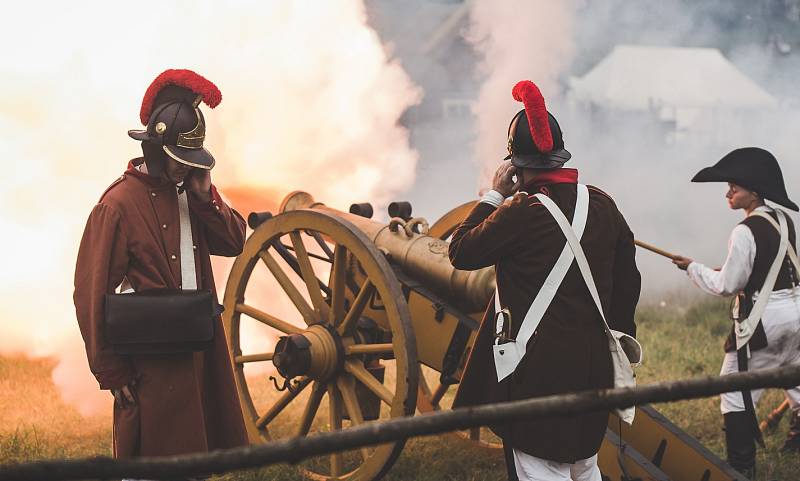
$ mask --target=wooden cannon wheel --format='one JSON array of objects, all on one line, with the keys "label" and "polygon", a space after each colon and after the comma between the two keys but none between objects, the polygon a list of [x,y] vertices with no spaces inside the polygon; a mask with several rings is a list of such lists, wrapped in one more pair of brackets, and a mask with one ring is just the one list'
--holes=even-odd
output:
[{"label": "wooden cannon wheel", "polygon": [[[236,259],[229,276],[224,297],[224,324],[234,364],[234,375],[250,440],[259,442],[336,430],[363,423],[365,419],[380,420],[414,414],[418,385],[416,344],[411,325],[409,311],[399,283],[385,258],[360,230],[346,220],[319,211],[300,210],[280,214],[259,225],[246,242],[243,253]],[[308,478],[320,480],[368,480],[382,476],[393,464],[403,447],[403,441],[343,452],[302,462],[299,466]],[[378,303],[384,316],[383,325],[376,329],[384,336],[377,342],[359,335],[365,312]],[[254,352],[244,352],[243,344],[253,348],[243,332],[249,322],[272,338]],[[282,350],[276,354],[274,340],[281,336],[283,341],[300,351]],[[245,365],[263,368],[261,372],[245,376]],[[281,393],[277,378],[290,387]],[[271,282],[275,287],[265,293],[264,282]],[[274,387],[266,378],[274,374]],[[285,372],[295,373],[283,380]]]},{"label": "wooden cannon wheel", "polygon": [[[475,205],[476,201],[469,201],[450,210],[430,226],[428,233],[432,236],[447,241],[454,231]],[[450,391],[454,391],[454,387],[440,383],[434,388],[429,387],[424,377],[421,375],[417,407],[422,412],[428,412],[442,409],[441,403]],[[474,428],[467,431],[457,431],[459,436],[475,442],[484,447],[492,449],[502,449],[502,444],[499,440],[489,429],[485,428]]]}]

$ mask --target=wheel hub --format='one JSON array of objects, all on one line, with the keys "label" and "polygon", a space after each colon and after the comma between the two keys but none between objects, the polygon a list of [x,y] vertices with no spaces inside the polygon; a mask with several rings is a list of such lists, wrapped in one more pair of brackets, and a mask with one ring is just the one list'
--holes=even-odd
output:
[{"label": "wheel hub", "polygon": [[280,337],[276,347],[272,362],[282,377],[289,379],[300,376],[307,376],[312,379],[320,381],[325,381],[342,368],[344,360],[343,350],[341,340],[335,330],[326,325],[316,324],[311,326],[302,333]]}]

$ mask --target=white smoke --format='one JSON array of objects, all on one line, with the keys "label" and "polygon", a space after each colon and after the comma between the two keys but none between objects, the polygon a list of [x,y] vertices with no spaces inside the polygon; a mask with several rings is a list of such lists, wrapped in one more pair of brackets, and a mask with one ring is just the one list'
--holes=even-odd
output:
[{"label": "white smoke", "polygon": [[[700,168],[713,164],[733,148],[757,145],[773,152],[780,161],[790,196],[800,196],[797,188],[800,171],[794,159],[800,145],[794,132],[800,114],[784,106],[791,101],[779,97],[800,73],[799,62],[774,57],[765,38],[752,37],[749,44],[731,28],[724,28],[725,22],[748,22],[759,8],[754,2],[749,11],[738,11],[727,2],[642,1],[622,0],[575,0],[560,2],[518,0],[505,2],[473,1],[468,37],[481,59],[482,84],[475,111],[475,161],[484,168],[480,187],[487,186],[505,151],[505,130],[511,118],[523,106],[511,98],[510,90],[518,80],[531,79],[541,88],[549,109],[560,121],[567,148],[574,156],[566,166],[580,169],[580,181],[598,186],[612,195],[638,238],[716,267],[725,260],[727,235],[743,214],[729,210],[723,196],[727,186],[720,184],[692,184],[688,181]],[[720,48],[736,66],[774,94],[784,107],[734,116],[714,118],[691,129],[684,137],[675,138],[645,115],[611,111],[595,117],[569,100],[569,77],[581,76],[621,43],[639,45],[687,46]],[[645,294],[655,296],[676,288],[692,289],[687,279],[666,259],[640,250],[637,254]],[[600,102],[595,106],[601,111],[610,107]],[[688,99],[698,92],[682,92]]]},{"label": "white smoke", "polygon": [[190,68],[218,84],[224,96],[219,108],[204,111],[209,124],[207,145],[219,162],[212,176],[219,185],[265,188],[281,195],[293,189],[307,190],[326,203],[340,207],[361,198],[384,202],[413,181],[416,154],[408,145],[408,134],[398,123],[401,114],[421,96],[399,65],[388,60],[375,32],[367,26],[362,0],[333,2],[140,2],[123,5],[97,1],[62,4],[17,3],[5,9],[0,41],[5,47],[0,69],[0,127],[6,174],[0,197],[1,248],[5,255],[1,277],[0,352],[60,358],[53,376],[66,398],[86,412],[107,404],[109,397],[99,392],[86,364],[71,302],[74,261],[86,216],[105,188],[125,169],[128,160],[141,154],[137,143],[125,136],[127,129],[138,128],[138,112],[143,92],[155,76],[166,68]]},{"label": "white smoke", "polygon": [[511,98],[511,89],[518,80],[531,80],[539,86],[546,98],[555,97],[559,89],[559,77],[571,63],[574,50],[572,35],[574,11],[574,2],[570,0],[555,2],[544,0],[494,2],[490,0],[474,0],[470,14],[470,28],[466,36],[482,58],[479,74],[485,77],[474,110],[477,135],[474,151],[479,163],[484,166],[484,177],[488,178],[494,172],[499,160],[505,156],[506,146],[505,128],[516,111],[522,109],[522,105]]}]

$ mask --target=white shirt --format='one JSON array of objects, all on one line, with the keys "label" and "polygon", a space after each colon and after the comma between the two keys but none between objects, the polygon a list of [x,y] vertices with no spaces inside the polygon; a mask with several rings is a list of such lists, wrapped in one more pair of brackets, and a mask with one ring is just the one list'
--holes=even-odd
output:
[{"label": "white shirt", "polygon": [[[731,233],[728,245],[728,253],[725,263],[719,271],[715,270],[697,262],[692,262],[687,269],[687,273],[690,279],[705,292],[716,295],[723,296],[733,295],[744,289],[752,273],[756,251],[756,243],[751,230],[743,224],[738,224]],[[767,206],[759,206],[755,211],[772,212],[771,208]]]},{"label": "white shirt", "polygon": [[496,208],[500,206],[505,200],[504,196],[498,192],[494,190],[489,190],[481,197],[480,202],[486,203]]}]

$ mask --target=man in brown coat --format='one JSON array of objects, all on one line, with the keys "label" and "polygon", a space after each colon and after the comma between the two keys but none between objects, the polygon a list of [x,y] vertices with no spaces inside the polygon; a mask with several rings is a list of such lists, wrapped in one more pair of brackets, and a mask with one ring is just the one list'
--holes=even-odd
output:
[{"label": "man in brown coat", "polygon": [[224,202],[211,182],[210,170],[216,162],[202,145],[205,134],[205,121],[197,106],[201,100],[214,108],[222,98],[215,85],[189,70],[168,70],[161,74],[149,87],[142,104],[141,119],[147,130],[128,132],[132,138],[142,141],[144,157],[129,162],[127,170],[104,193],[88,219],[77,260],[74,299],[78,321],[85,343],[90,368],[102,389],[111,390],[115,398],[113,427],[114,457],[175,455],[238,446],[248,443],[221,321],[216,316],[214,342],[209,350],[148,356],[119,356],[108,343],[104,326],[104,297],[118,289],[138,292],[155,289],[205,289],[216,292],[209,255],[238,256],[245,240],[245,221]]},{"label": "man in brown coat", "polygon": [[[455,268],[470,270],[495,265],[502,308],[510,313],[505,334],[514,340],[529,309],[555,265],[567,240],[552,216],[533,194],[541,193],[551,198],[569,220],[575,213],[578,171],[561,167],[572,155],[565,150],[559,124],[546,110],[542,96],[534,84],[526,80],[516,85],[512,94],[526,105],[513,119],[509,128],[509,156],[496,172],[492,190],[485,194],[452,236],[449,254]],[[460,407],[613,387],[613,369],[603,322],[577,266],[573,261],[527,345],[527,352],[512,374],[498,382],[492,353],[496,327],[493,303],[487,310],[453,406]],[[510,479],[530,480],[601,480],[595,460],[607,426],[608,412],[520,421],[492,428],[503,439]],[[640,276],[635,263],[633,234],[610,196],[590,185],[586,225],[581,240],[610,328],[635,336],[634,313],[640,290]]]}]

